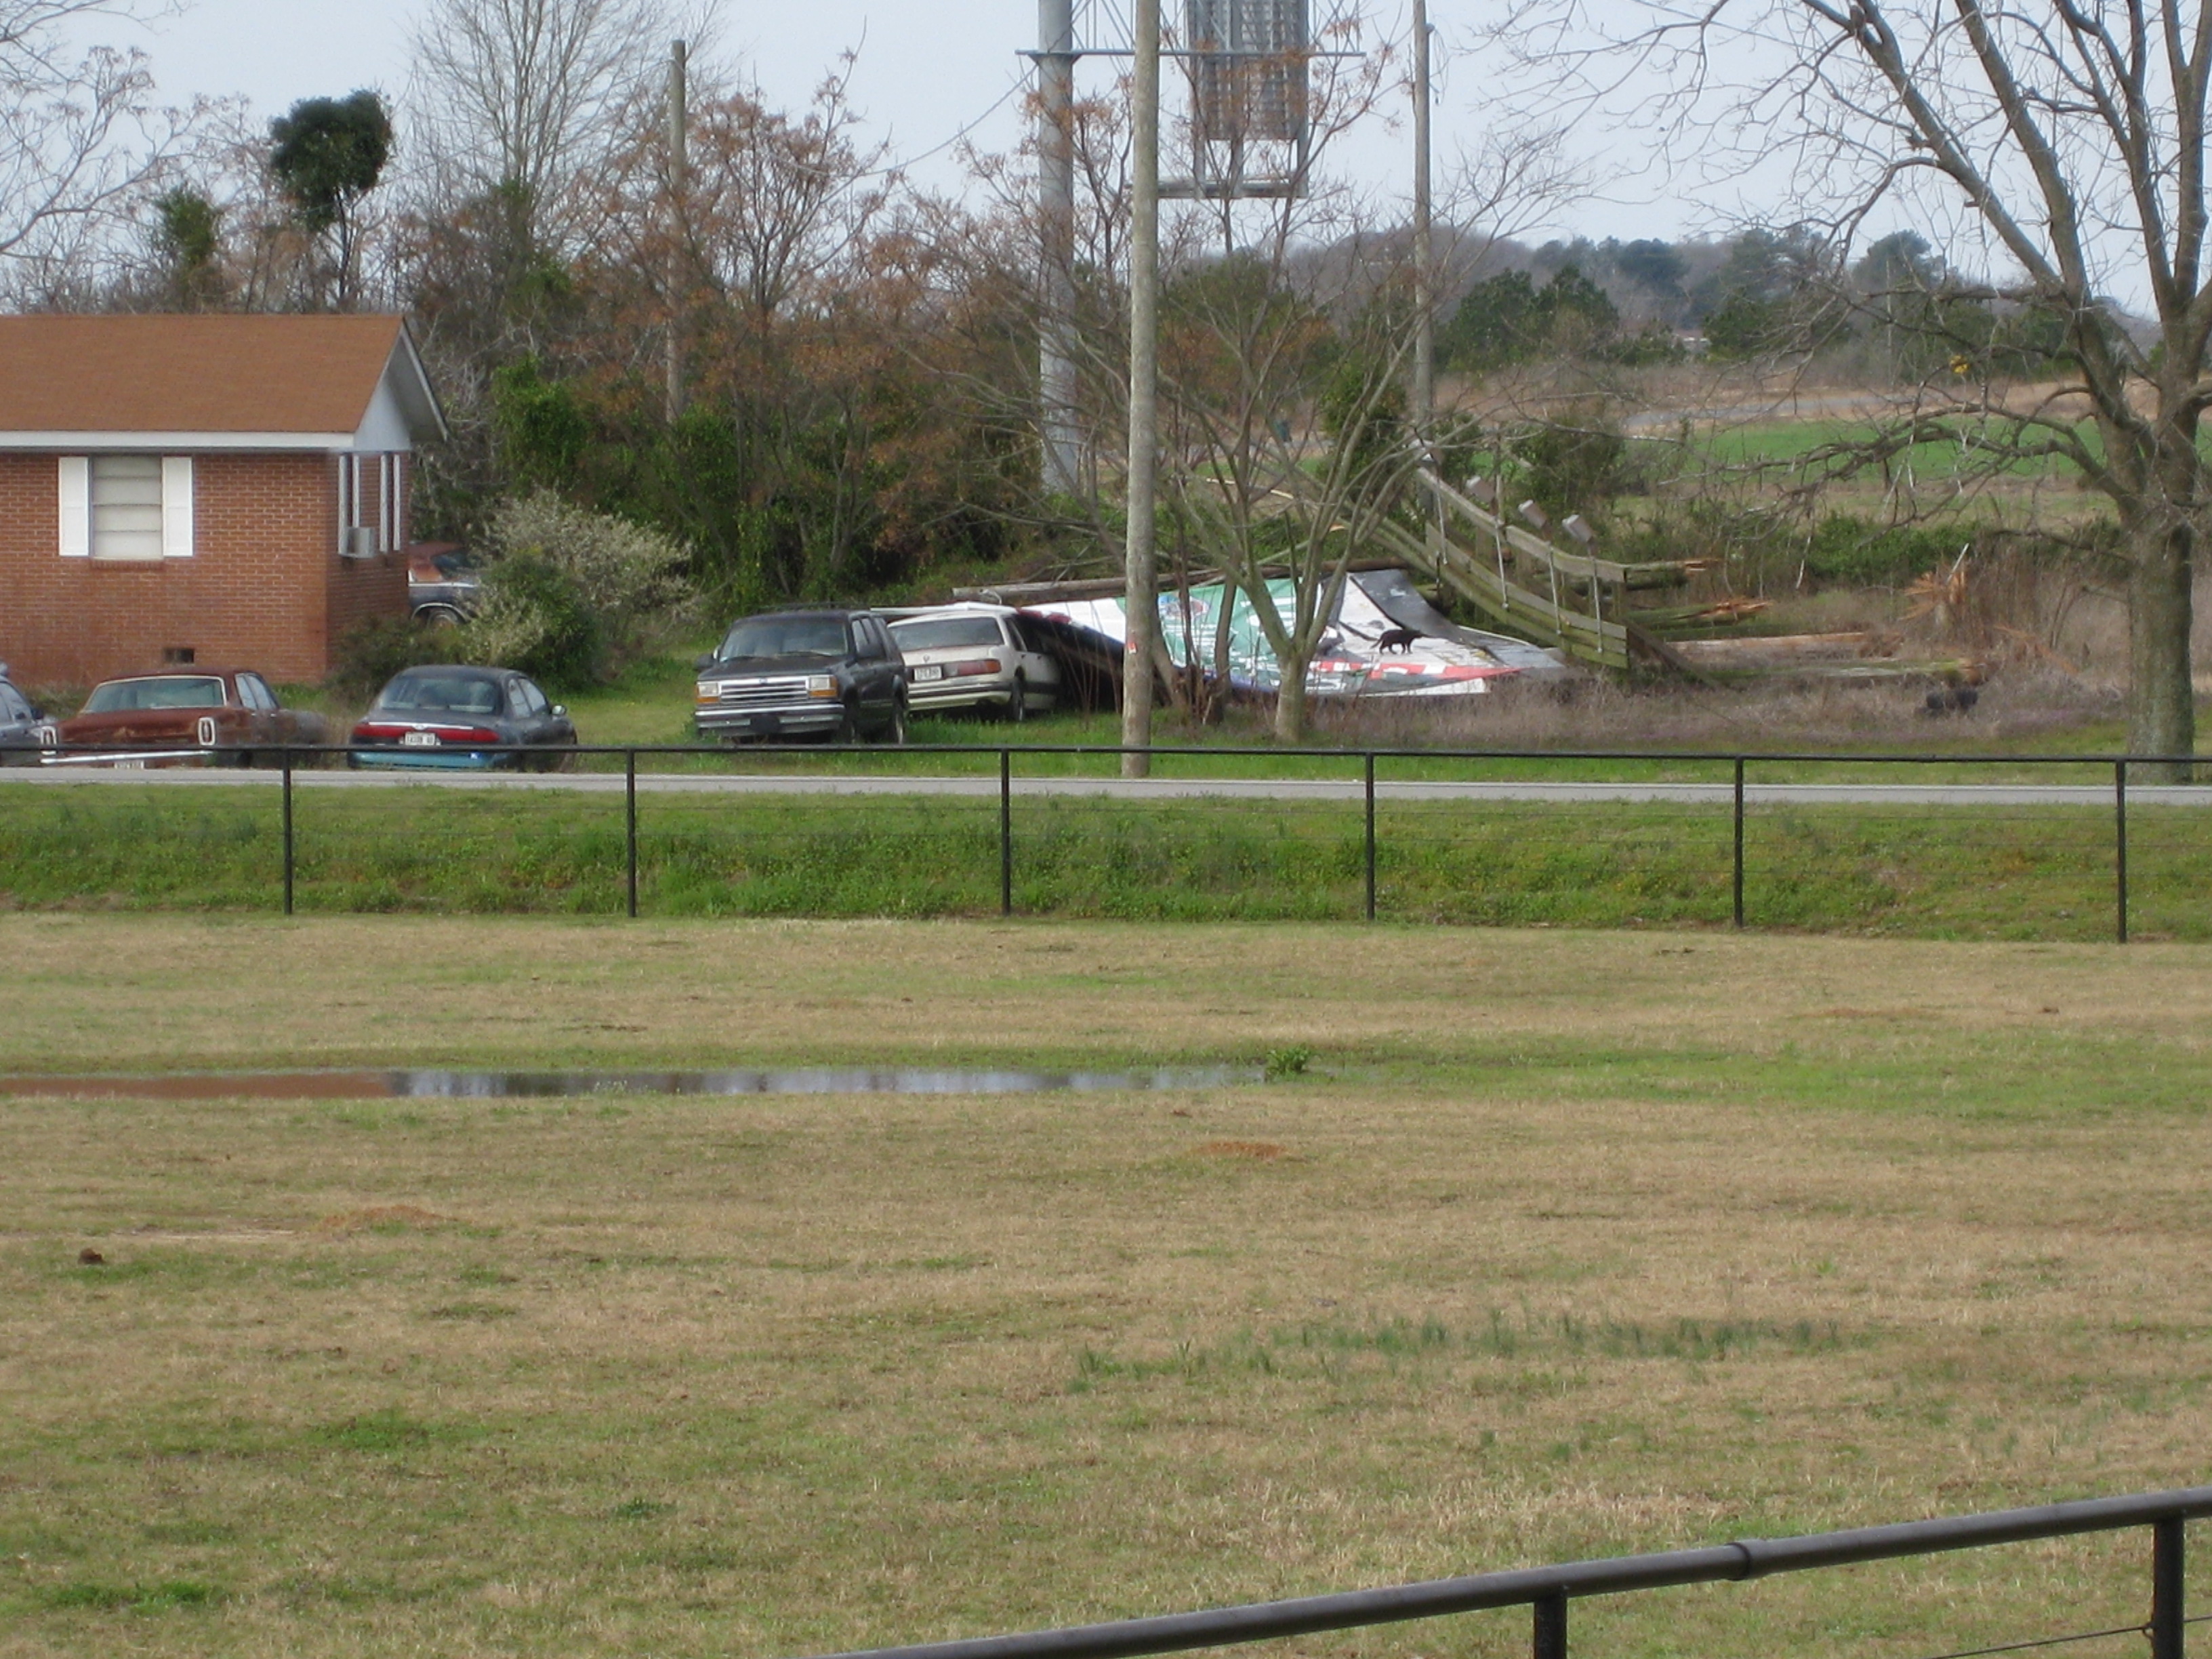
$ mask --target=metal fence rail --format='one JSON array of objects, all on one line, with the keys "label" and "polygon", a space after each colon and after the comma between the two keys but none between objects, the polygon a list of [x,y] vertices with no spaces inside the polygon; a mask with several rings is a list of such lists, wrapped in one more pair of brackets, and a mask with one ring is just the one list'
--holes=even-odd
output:
[{"label": "metal fence rail", "polygon": [[[1772,752],[1680,750],[1557,750],[1389,749],[1289,751],[1268,746],[1155,746],[1142,751],[1109,744],[920,744],[880,752],[886,757],[988,757],[996,762],[999,908],[1003,915],[1014,912],[1017,848],[1013,810],[1018,758],[1054,757],[1103,760],[1140,752],[1160,760],[1280,761],[1291,756],[1322,768],[1334,763],[1359,769],[1364,917],[1378,917],[1376,791],[1382,768],[1401,763],[1504,763],[1536,766],[1576,763],[1709,766],[1731,775],[1730,920],[1740,929],[1755,920],[1747,912],[1745,822],[1754,786],[1753,768],[1798,765],[1845,765],[1865,768],[1996,767],[2027,772],[2093,769],[2110,778],[2112,937],[2125,943],[2130,933],[2129,819],[2131,769],[2138,781],[2147,768],[2188,776],[2197,762],[2152,756]],[[640,914],[638,769],[641,757],[731,759],[731,750],[696,744],[584,745],[559,751],[561,757],[619,759],[623,776],[624,910],[634,918]],[[297,880],[295,774],[315,764],[386,751],[343,744],[256,750],[264,763],[274,760],[282,793],[282,900],[284,915],[295,913]],[[776,759],[853,759],[868,751],[826,745],[781,745],[759,752]],[[489,744],[470,746],[472,753],[542,763],[546,750]],[[106,757],[96,747],[64,745],[45,751],[51,759],[82,764]],[[206,749],[150,758],[221,764],[240,758],[234,751]],[[2094,792],[2070,785],[2077,805],[2091,799]],[[898,774],[882,777],[885,793],[896,793]],[[1659,791],[1695,786],[1653,785]],[[149,758],[132,750],[134,764]]]},{"label": "metal fence rail", "polygon": [[1125,1659],[1522,1606],[1532,1608],[1532,1659],[1567,1659],[1569,1602],[1573,1598],[1640,1592],[2143,1526],[2153,1537],[2149,1612],[2144,1625],[2093,1634],[2109,1635],[2139,1629],[2149,1638],[2150,1659],[2184,1659],[2186,1626],[2184,1561],[2185,1522],[2212,1514],[2212,1486],[1778,1539],[1749,1539],[1708,1547],[1555,1565],[1359,1591],[1010,1635],[854,1651],[834,1659]]}]

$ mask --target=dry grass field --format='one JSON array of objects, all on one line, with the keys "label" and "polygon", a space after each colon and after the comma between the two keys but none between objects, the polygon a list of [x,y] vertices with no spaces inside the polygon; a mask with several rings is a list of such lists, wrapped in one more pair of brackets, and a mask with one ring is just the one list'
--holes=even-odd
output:
[{"label": "dry grass field", "polygon": [[[799,1654],[2204,1480],[2211,1475],[2212,950],[1374,928],[847,923],[661,924],[0,916],[0,1073],[397,1064],[645,1066],[790,1061],[1279,1062],[1310,1049],[1304,1074],[1215,1089],[1089,1096],[195,1102],[0,1100],[0,1655]],[[1927,1654],[2141,1620],[2148,1547],[2142,1537],[2063,1543],[1576,1606],[1576,1650],[1620,1655]],[[1526,1651],[1526,1615],[1487,1615],[1292,1644],[1299,1655],[1484,1656]]]}]

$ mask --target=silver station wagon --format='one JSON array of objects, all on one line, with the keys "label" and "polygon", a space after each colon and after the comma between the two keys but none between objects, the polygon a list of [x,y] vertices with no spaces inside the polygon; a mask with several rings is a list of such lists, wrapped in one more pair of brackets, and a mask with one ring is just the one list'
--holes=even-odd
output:
[{"label": "silver station wagon", "polygon": [[889,628],[907,664],[909,702],[915,712],[975,708],[992,710],[1017,723],[1030,714],[1057,708],[1062,696],[1060,662],[1037,647],[1021,613],[1007,606],[975,604],[936,609],[892,619]]}]

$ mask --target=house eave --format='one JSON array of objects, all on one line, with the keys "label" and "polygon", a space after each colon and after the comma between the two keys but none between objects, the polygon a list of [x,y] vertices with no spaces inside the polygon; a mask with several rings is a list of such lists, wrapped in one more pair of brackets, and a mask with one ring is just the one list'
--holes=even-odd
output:
[{"label": "house eave", "polygon": [[76,432],[0,432],[0,452],[74,453],[121,452],[204,453],[222,451],[343,453],[357,448],[356,433],[244,432],[155,432],[81,431]]}]

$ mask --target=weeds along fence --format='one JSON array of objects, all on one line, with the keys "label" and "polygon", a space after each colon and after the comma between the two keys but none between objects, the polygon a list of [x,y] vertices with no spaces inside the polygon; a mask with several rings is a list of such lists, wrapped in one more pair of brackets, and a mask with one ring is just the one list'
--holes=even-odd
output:
[{"label": "weeds along fence", "polygon": [[1577,1599],[1725,1582],[2086,1534],[2142,1528],[2151,1534],[2148,1607],[2142,1622],[2094,1630],[2036,1633],[1939,1656],[1947,1659],[2033,1650],[2053,1650],[2124,1637],[2148,1638],[2149,1659],[2184,1659],[2187,1626],[2200,1621],[2186,1613],[2185,1563],[2186,1521],[2212,1514],[2212,1487],[2197,1487],[1779,1539],[1753,1539],[1701,1548],[1567,1564],[997,1638],[947,1641],[837,1656],[837,1659],[1125,1659],[1519,1607],[1530,1607],[1532,1659],[1568,1659],[1570,1602]]},{"label": "weeds along fence", "polygon": [[[562,774],[354,771],[345,748],[296,749],[261,757],[263,770],[224,769],[221,750],[177,757],[210,764],[118,771],[94,750],[52,750],[45,766],[0,771],[0,907],[690,915],[1048,915],[1173,919],[1381,920],[1495,925],[1753,927],[2017,939],[2212,939],[2212,787],[2146,781],[2175,769],[2157,757],[1153,748],[1149,781],[1119,780],[1121,748],[966,744],[895,749],[626,746],[577,750]],[[544,753],[486,749],[483,755],[533,763]]]}]

